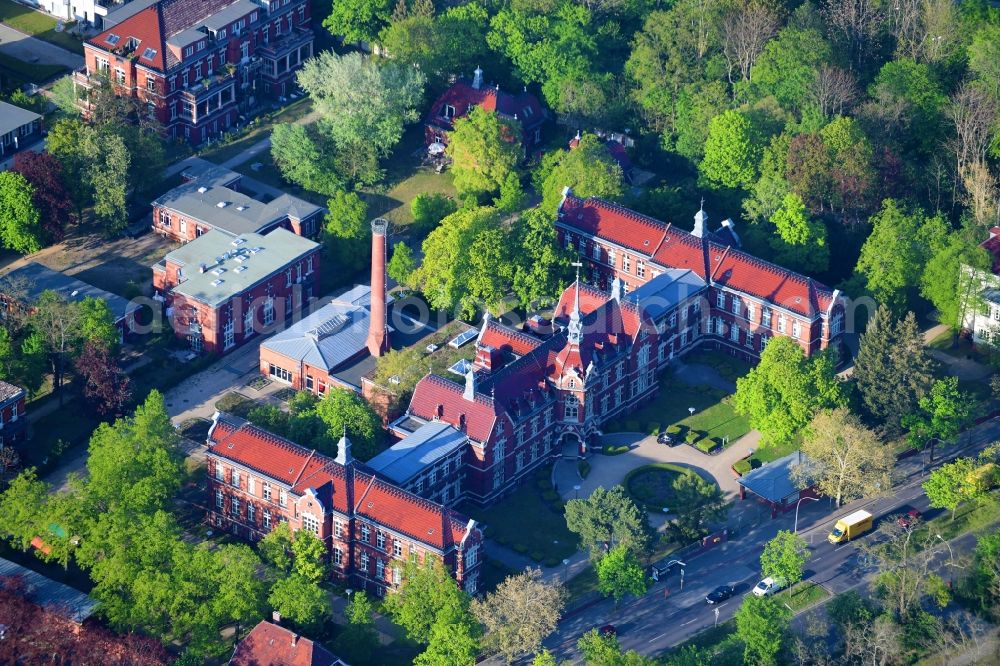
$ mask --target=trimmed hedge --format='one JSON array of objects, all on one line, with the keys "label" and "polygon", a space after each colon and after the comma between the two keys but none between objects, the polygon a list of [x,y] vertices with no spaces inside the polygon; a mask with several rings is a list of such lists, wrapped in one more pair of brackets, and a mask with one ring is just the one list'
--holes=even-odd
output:
[{"label": "trimmed hedge", "polygon": [[589,474],[591,467],[590,463],[586,460],[579,460],[577,466],[580,477],[585,479]]},{"label": "trimmed hedge", "polygon": [[627,452],[631,449],[628,445],[623,445],[619,446],[603,446],[602,453],[609,456],[619,455]]},{"label": "trimmed hedge", "polygon": [[695,443],[695,448],[707,454],[711,454],[719,448],[721,447],[721,443],[714,439],[704,439]]}]

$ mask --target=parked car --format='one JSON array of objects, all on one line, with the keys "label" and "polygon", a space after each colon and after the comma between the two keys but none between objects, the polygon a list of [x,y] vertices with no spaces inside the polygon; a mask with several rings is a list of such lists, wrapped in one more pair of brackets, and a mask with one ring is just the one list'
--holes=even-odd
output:
[{"label": "parked car", "polygon": [[674,436],[666,432],[662,432],[657,437],[657,443],[669,446],[674,446],[679,443],[674,437]]},{"label": "parked car", "polygon": [[720,603],[732,597],[736,590],[731,585],[721,585],[711,592],[706,597],[706,601],[709,605]]},{"label": "parked car", "polygon": [[602,626],[598,630],[601,636],[617,636],[617,629],[615,625],[607,624]]},{"label": "parked car", "polygon": [[755,586],[752,591],[754,595],[763,597],[766,596],[770,596],[778,592],[784,587],[784,583],[779,579],[770,577],[766,577]]},{"label": "parked car", "polygon": [[920,511],[915,508],[911,508],[905,513],[901,515],[897,518],[897,524],[904,529],[908,529],[915,525],[920,520],[922,515]]}]

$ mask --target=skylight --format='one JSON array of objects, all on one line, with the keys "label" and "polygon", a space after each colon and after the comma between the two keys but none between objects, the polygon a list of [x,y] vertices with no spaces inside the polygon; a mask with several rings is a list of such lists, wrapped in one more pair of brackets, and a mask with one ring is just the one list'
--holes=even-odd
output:
[{"label": "skylight", "polygon": [[106,43],[107,43],[113,46],[117,44],[120,40],[120,36],[111,32],[106,39]]},{"label": "skylight", "polygon": [[146,48],[142,54],[142,58],[148,60],[152,60],[155,58],[157,51],[151,48]]}]

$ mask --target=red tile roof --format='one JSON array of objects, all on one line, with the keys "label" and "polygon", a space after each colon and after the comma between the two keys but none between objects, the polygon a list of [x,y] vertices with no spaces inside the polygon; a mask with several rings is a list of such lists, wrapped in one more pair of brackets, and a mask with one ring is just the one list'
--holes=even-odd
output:
[{"label": "red tile roof", "polygon": [[475,441],[484,442],[488,440],[495,424],[497,412],[492,398],[478,393],[472,401],[464,399],[464,386],[435,375],[429,374],[420,380],[414,389],[409,408],[410,413],[426,420],[432,420],[439,417],[439,407],[442,408],[441,420],[456,426],[460,421],[460,417],[464,415],[467,435]]},{"label": "red tile roof", "polygon": [[[586,370],[591,361],[600,350],[611,348],[634,338],[639,330],[642,319],[637,307],[631,302],[614,300],[607,294],[589,285],[580,284],[580,308],[582,316],[583,336],[579,348],[566,346],[556,354],[550,376],[554,378],[560,375],[569,367],[575,367],[581,372]],[[553,319],[566,324],[574,307],[577,286],[571,284],[563,293],[554,311]]]},{"label": "red tile roof", "polygon": [[[516,117],[524,129],[530,129],[543,124],[545,117],[541,104],[535,96],[526,92],[513,94],[485,84],[479,88],[475,88],[466,80],[459,80],[444,92],[432,105],[426,117],[426,123],[448,130],[452,128],[454,120],[466,116],[472,106],[479,106],[486,110],[511,118]],[[455,116],[450,120],[444,117],[443,111],[446,104],[455,108]]]},{"label": "red tile roof", "polygon": [[258,623],[238,645],[230,662],[230,666],[333,666],[344,664],[321,644],[300,636],[288,629],[264,620]]},{"label": "red tile roof", "polygon": [[520,356],[527,354],[541,344],[541,340],[533,336],[509,327],[501,322],[494,319],[489,319],[476,344],[481,347],[487,346]]},{"label": "red tile roof", "polygon": [[[468,527],[466,518],[442,506],[403,490],[377,477],[361,463],[353,463],[353,474],[348,474],[343,466],[326,456],[293,443],[245,421],[225,414],[220,414],[209,438],[211,454],[236,462],[270,478],[292,487],[292,493],[301,496],[312,488],[324,504],[345,515],[353,512],[386,527],[440,550],[445,550],[464,539]],[[348,497],[354,497],[354,507],[348,506]],[[348,477],[353,484],[347,493]]]},{"label": "red tile roof", "polygon": [[989,231],[990,236],[987,240],[982,242],[981,246],[989,252],[992,257],[992,272],[1000,276],[1000,227],[992,227]]},{"label": "red tile roof", "polygon": [[732,247],[697,237],[685,230],[640,214],[615,204],[594,198],[582,199],[570,195],[563,203],[559,216],[560,223],[584,233],[610,241],[644,256],[664,268],[690,269],[704,279],[759,298],[802,315],[815,317],[828,308],[833,298],[833,291],[825,285]]}]

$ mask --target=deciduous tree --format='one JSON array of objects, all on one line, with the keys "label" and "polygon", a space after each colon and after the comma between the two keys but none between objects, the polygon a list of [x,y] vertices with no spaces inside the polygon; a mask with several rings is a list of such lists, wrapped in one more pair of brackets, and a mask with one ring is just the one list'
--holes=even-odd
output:
[{"label": "deciduous tree", "polygon": [[582,198],[597,197],[614,200],[624,195],[624,177],[621,167],[611,154],[603,140],[592,134],[583,134],[575,148],[551,153],[544,157],[539,172],[534,179],[542,194],[541,209],[551,216],[555,214],[563,196],[564,188],[571,187],[575,195]]},{"label": "deciduous tree", "polygon": [[807,457],[808,462],[793,470],[793,477],[816,484],[820,492],[835,499],[837,507],[844,502],[876,495],[881,490],[888,490],[891,485],[891,473],[894,463],[891,451],[846,408],[842,407],[833,410],[823,411],[815,416],[809,426],[801,450]]},{"label": "deciduous tree", "polygon": [[509,175],[514,172],[519,158],[521,135],[521,128],[518,122],[504,118],[476,105],[467,115],[455,121],[446,151],[451,160],[455,186],[460,194],[478,197],[498,192]]},{"label": "deciduous tree", "polygon": [[644,512],[639,509],[621,486],[615,486],[608,490],[598,486],[586,499],[575,499],[566,503],[565,514],[568,529],[580,536],[581,545],[590,549],[592,559],[597,560],[617,545],[623,545],[629,550],[638,555],[643,555],[647,552],[650,542],[650,530]]},{"label": "deciduous tree", "polygon": [[471,666],[475,663],[479,648],[479,639],[481,629],[470,612],[467,596],[449,596],[444,604],[437,612],[430,627],[428,645],[426,650],[414,659],[414,666]]},{"label": "deciduous tree", "polygon": [[757,179],[762,147],[760,140],[749,119],[738,111],[730,110],[714,117],[709,124],[708,137],[705,144],[704,157],[699,167],[700,174],[706,182],[713,185],[731,188],[749,188]]},{"label": "deciduous tree", "polygon": [[958,506],[963,502],[970,502],[983,495],[988,488],[989,476],[980,470],[982,466],[974,458],[959,458],[932,471],[927,480],[922,485],[932,507],[949,509],[952,513],[952,520],[954,520]]},{"label": "deciduous tree", "polygon": [[811,554],[808,548],[808,544],[804,538],[787,530],[780,530],[775,537],[766,543],[760,559],[761,565],[761,571],[764,576],[779,579],[786,585],[790,586],[802,579],[805,564]]},{"label": "deciduous tree", "polygon": [[332,612],[332,605],[329,592],[299,575],[293,574],[275,581],[269,593],[268,603],[286,619],[307,631],[315,631],[327,620]]},{"label": "deciduous tree", "polygon": [[394,247],[391,259],[387,265],[387,275],[398,283],[403,286],[411,286],[413,274],[416,269],[416,264],[411,250],[405,242],[399,242]]},{"label": "deciduous tree", "polygon": [[760,363],[744,377],[738,379],[733,404],[738,413],[748,416],[751,426],[763,432],[762,445],[780,445],[788,442],[807,425],[818,410],[840,406],[845,400],[844,391],[836,377],[834,362],[829,355],[822,353],[806,358],[799,344],[787,337],[778,337],[770,341],[761,355]]},{"label": "deciduous tree", "polygon": [[392,4],[390,0],[335,0],[332,4],[330,13],[323,21],[323,27],[334,35],[343,37],[345,42],[350,43],[358,42],[373,43],[382,29],[388,24],[392,11]]},{"label": "deciduous tree", "polygon": [[5,247],[23,254],[33,253],[41,249],[43,238],[40,213],[34,201],[35,188],[20,173],[13,171],[0,172],[0,239]]},{"label": "deciduous tree", "polygon": [[345,610],[345,616],[348,622],[347,626],[338,636],[334,644],[335,652],[351,663],[365,663],[370,660],[379,646],[378,633],[375,629],[373,615],[374,607],[367,595],[362,589],[353,594]]},{"label": "deciduous tree", "polygon": [[598,560],[596,564],[599,591],[606,596],[614,597],[616,607],[623,597],[629,594],[638,597],[645,593],[649,585],[645,570],[634,553],[624,543],[615,546]]},{"label": "deciduous tree", "polygon": [[333,262],[349,275],[369,264],[370,255],[364,251],[370,242],[367,205],[357,193],[339,190],[328,201],[327,207],[328,211],[322,233],[323,241]]},{"label": "deciduous tree", "polygon": [[59,161],[47,152],[40,153],[28,150],[15,154],[12,170],[22,175],[34,187],[33,200],[40,216],[42,229],[47,243],[54,243],[63,240],[66,228],[73,218],[73,206],[70,194],[66,187],[62,167]]},{"label": "deciduous tree", "polygon": [[778,657],[782,649],[788,630],[792,612],[770,597],[760,597],[752,594],[745,597],[735,616],[737,635],[744,644],[744,663],[759,666],[766,666],[778,663]]},{"label": "deciduous tree", "polygon": [[827,269],[829,261],[829,249],[826,228],[822,223],[810,218],[804,203],[799,195],[793,192],[786,195],[780,208],[773,213],[771,220],[777,232],[769,241],[775,253],[775,261],[794,270],[811,273],[821,273]]},{"label": "deciduous tree", "polygon": [[510,665],[520,654],[538,652],[544,639],[555,631],[564,605],[564,591],[559,584],[551,584],[541,580],[541,570],[528,568],[524,573],[510,576],[501,583],[494,592],[472,602],[472,612],[485,628],[485,635],[482,642],[485,652],[498,655]]},{"label": "deciduous tree", "polygon": [[708,533],[710,526],[724,519],[728,510],[724,494],[717,484],[704,480],[696,473],[686,473],[676,477],[672,483],[673,497],[672,504],[669,508],[675,518],[673,524],[685,540],[697,539]]},{"label": "deciduous tree", "polygon": [[411,213],[414,219],[414,225],[419,233],[426,233],[435,228],[443,219],[456,211],[458,207],[453,199],[441,193],[419,193],[411,203]]},{"label": "deciduous tree", "polygon": [[449,607],[458,608],[468,604],[465,593],[459,588],[439,559],[429,556],[422,564],[414,561],[407,562],[404,568],[403,581],[397,593],[390,596],[385,600],[385,608],[394,622],[405,629],[409,638],[420,643],[427,643],[432,640],[433,628],[439,614]]},{"label": "deciduous tree", "polygon": [[312,191],[332,197],[343,189],[343,181],[336,172],[331,145],[315,132],[303,125],[294,123],[280,123],[274,126],[271,135],[271,156],[285,180]]},{"label": "deciduous tree", "polygon": [[551,222],[551,217],[537,208],[525,212],[515,224],[512,243],[516,263],[513,279],[513,291],[518,297],[521,306],[527,310],[540,305],[545,306],[557,300],[562,290],[569,282],[572,258],[572,253],[559,243],[555,227]]},{"label": "deciduous tree", "polygon": [[917,411],[906,415],[901,424],[910,430],[909,439],[915,446],[922,447],[934,440],[949,443],[953,442],[969,421],[971,410],[969,397],[960,390],[957,377],[951,376],[934,382],[927,393],[919,399]]},{"label": "deciduous tree", "polygon": [[129,378],[120,367],[116,359],[105,346],[89,341],[75,361],[74,366],[83,384],[82,391],[84,399],[93,410],[102,417],[121,413],[131,398],[131,390]]},{"label": "deciduous tree", "polygon": [[316,413],[326,426],[329,433],[337,437],[345,432],[352,444],[352,454],[362,460],[367,460],[376,454],[381,438],[381,421],[370,405],[352,390],[336,387],[329,387],[326,396],[316,405]]}]

